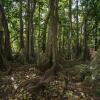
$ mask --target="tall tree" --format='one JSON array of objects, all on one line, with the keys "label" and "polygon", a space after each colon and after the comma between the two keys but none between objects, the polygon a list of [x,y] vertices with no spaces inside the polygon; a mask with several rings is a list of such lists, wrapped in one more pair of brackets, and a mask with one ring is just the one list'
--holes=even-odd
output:
[{"label": "tall tree", "polygon": [[97,17],[95,17],[95,34],[94,32],[95,36],[95,50],[97,51],[99,45],[98,44],[98,34],[97,36],[98,30],[98,24]]},{"label": "tall tree", "polygon": [[77,34],[76,45],[76,57],[79,57],[80,53],[80,49],[79,38],[79,7],[78,6],[79,2],[80,1],[76,0],[76,6],[77,12],[76,10],[77,14],[76,17],[77,29],[76,28],[77,32],[76,30]]},{"label": "tall tree", "polygon": [[49,0],[49,8],[50,12],[49,10],[50,14],[49,21],[48,36],[48,54],[49,60],[51,64],[52,65],[57,63],[57,40],[58,26],[58,0]]},{"label": "tall tree", "polygon": [[26,51],[27,56],[26,54],[27,57],[26,57],[29,63],[32,59],[33,51],[33,15],[35,11],[36,3],[37,1],[36,0],[32,1],[33,0],[28,0],[27,3],[27,21],[26,19],[27,25],[27,40],[26,47],[27,53]]},{"label": "tall tree", "polygon": [[42,34],[43,34],[42,47],[43,52],[47,51],[46,50],[46,36],[47,26],[50,14],[50,13],[49,11],[48,16],[46,16],[46,18],[44,22],[43,30]]},{"label": "tall tree", "polygon": [[68,59],[71,59],[72,57],[72,45],[71,41],[72,35],[72,0],[69,0],[69,27],[68,40]]},{"label": "tall tree", "polygon": [[88,35],[89,37],[88,28],[88,16],[87,3],[85,6],[84,19],[84,30],[83,34],[84,36],[84,40],[83,53],[83,59],[84,61],[89,60],[90,60],[90,57],[88,45],[88,37],[89,39]]},{"label": "tall tree", "polygon": [[3,29],[5,36],[4,34],[5,38],[4,42],[5,44],[4,45],[4,49],[5,55],[8,60],[11,60],[12,58],[12,52],[10,42],[10,33],[8,28],[8,24],[5,14],[4,8],[2,4],[0,4],[0,13],[1,11],[2,21]]},{"label": "tall tree", "polygon": [[20,17],[20,49],[23,49],[24,47],[24,43],[23,30],[23,19],[22,12],[23,14],[22,7],[22,0],[20,0],[20,15],[19,13]]},{"label": "tall tree", "polygon": [[[4,10],[1,4],[0,5],[0,71],[3,71],[5,73],[3,74],[8,74],[11,69],[11,68],[8,63],[7,60],[12,60],[12,55],[10,50],[9,52],[10,49],[11,50],[10,46],[10,42],[9,44],[10,41],[10,38],[8,34],[10,33],[7,34],[7,33],[4,32],[8,32],[8,28],[8,24],[5,18],[5,15]],[[7,41],[8,43],[6,43]],[[8,46],[6,45],[8,44]],[[8,51],[7,50],[8,48]]]}]

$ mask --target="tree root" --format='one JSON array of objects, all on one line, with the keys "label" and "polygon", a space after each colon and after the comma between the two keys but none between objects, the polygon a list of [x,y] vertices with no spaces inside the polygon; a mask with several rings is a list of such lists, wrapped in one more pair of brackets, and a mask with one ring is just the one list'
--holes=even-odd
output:
[{"label": "tree root", "polygon": [[43,76],[41,77],[37,77],[34,79],[27,80],[21,83],[17,89],[13,92],[13,96],[15,96],[20,90],[20,89],[24,87],[24,90],[26,87],[26,91],[27,91],[31,93],[38,91],[39,93],[39,90],[46,86],[48,83],[54,80],[60,66],[61,68],[61,65],[56,66],[58,65],[53,65],[51,68],[46,71],[45,72]]},{"label": "tree root", "polygon": [[[61,67],[63,66],[62,62],[61,64],[55,64],[45,71],[43,75],[41,77],[37,77],[34,79],[27,80],[21,83],[19,86],[14,92],[13,96],[17,94],[20,90],[22,88],[23,88],[27,91],[31,93],[38,91],[44,87],[50,82],[55,79],[55,77],[59,71],[60,71],[65,67]],[[68,65],[72,64],[70,65],[76,65],[77,63],[78,65],[77,60],[72,60],[70,61],[66,61],[66,64]],[[47,63],[45,67],[49,66],[47,65]]]}]

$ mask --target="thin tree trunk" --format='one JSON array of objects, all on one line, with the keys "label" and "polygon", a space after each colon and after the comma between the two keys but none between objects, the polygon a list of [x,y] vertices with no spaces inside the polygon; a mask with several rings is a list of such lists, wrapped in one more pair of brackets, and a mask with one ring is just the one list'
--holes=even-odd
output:
[{"label": "thin tree trunk", "polygon": [[97,52],[98,46],[98,41],[97,36],[98,24],[96,17],[95,19],[95,49]]},{"label": "thin tree trunk", "polygon": [[88,45],[88,33],[87,28],[88,26],[87,25],[88,19],[87,12],[85,12],[84,19],[84,44],[83,55],[83,59],[84,61],[89,60],[90,60],[90,57]]},{"label": "thin tree trunk", "polygon": [[27,53],[26,51],[27,55],[26,56],[28,62],[31,62],[33,58],[32,59],[33,51],[33,45],[34,47],[33,42],[33,31],[34,33],[33,28],[33,16],[35,11],[36,3],[38,1],[34,0],[34,5],[32,0],[28,0],[27,5],[27,21],[26,19],[27,25],[27,41],[26,45],[27,51],[26,49]]},{"label": "thin tree trunk", "polygon": [[30,25],[29,21],[30,17],[30,0],[27,0],[27,16],[26,21],[27,25],[26,30],[27,33],[26,38],[26,59],[29,63],[29,37]]},{"label": "thin tree trunk", "polygon": [[72,45],[71,41],[72,33],[72,0],[69,0],[69,19],[70,25],[69,23],[69,28],[68,41],[68,59],[71,59],[72,57],[72,49],[71,51]]},{"label": "thin tree trunk", "polygon": [[76,48],[76,57],[79,57],[80,53],[80,52],[79,39],[79,20],[78,15],[79,17],[78,11],[79,13],[78,8],[78,0],[76,0],[76,4],[77,12],[77,16],[76,20],[77,24],[77,35]]},{"label": "thin tree trunk", "polygon": [[20,0],[20,49],[23,49],[24,47],[24,43],[23,30],[23,23],[22,10],[22,0]]}]

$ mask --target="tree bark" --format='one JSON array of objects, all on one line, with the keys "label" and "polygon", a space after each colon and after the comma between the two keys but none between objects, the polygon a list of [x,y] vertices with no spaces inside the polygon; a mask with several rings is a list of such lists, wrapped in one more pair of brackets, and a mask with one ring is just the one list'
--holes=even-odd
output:
[{"label": "tree bark", "polygon": [[5,55],[8,60],[11,60],[12,58],[12,52],[10,42],[10,33],[8,28],[8,24],[5,14],[3,6],[0,4],[0,10],[2,18],[2,23],[5,36],[4,34],[5,38],[4,43],[4,49]]},{"label": "tree bark", "polygon": [[71,59],[72,57],[72,45],[71,41],[72,33],[72,0],[69,0],[69,24],[70,22],[69,27],[68,40],[68,59]]},{"label": "tree bark", "polygon": [[79,20],[78,15],[79,17],[78,11],[79,13],[78,9],[79,11],[78,4],[78,0],[76,0],[76,4],[77,14],[76,20],[77,24],[77,33],[76,46],[76,57],[79,57],[80,53],[79,38]]},{"label": "tree bark", "polygon": [[33,31],[34,33],[33,28],[33,16],[35,11],[36,3],[38,1],[34,0],[34,4],[32,0],[28,0],[27,3],[27,21],[26,19],[27,25],[27,39],[26,43],[27,41],[26,46],[26,55],[27,53],[26,58],[28,62],[31,62],[34,48],[33,50],[33,48],[34,44],[33,46]]},{"label": "tree bark", "polygon": [[44,23],[44,27],[42,28],[44,28],[42,33],[43,35],[42,45],[42,49],[45,54],[46,50],[46,38],[47,26],[50,15],[50,12],[49,12],[47,17],[46,18]]},{"label": "tree bark", "polygon": [[98,28],[98,23],[96,17],[95,19],[95,34],[94,32],[95,36],[95,51],[97,51],[98,47],[98,40],[97,36]]},{"label": "tree bark", "polygon": [[23,30],[23,22],[22,9],[22,0],[20,0],[20,49],[23,49],[24,47],[24,43]]},{"label": "tree bark", "polygon": [[48,53],[49,61],[51,65],[58,63],[57,62],[56,57],[57,59],[56,55],[57,57],[57,40],[58,26],[58,0],[49,0],[49,5],[50,15],[49,22],[48,37]]},{"label": "tree bark", "polygon": [[83,53],[83,59],[84,61],[89,60],[90,60],[90,55],[88,45],[88,33],[87,28],[88,26],[87,25],[88,21],[87,8],[86,6],[86,11],[84,15],[84,40]]}]

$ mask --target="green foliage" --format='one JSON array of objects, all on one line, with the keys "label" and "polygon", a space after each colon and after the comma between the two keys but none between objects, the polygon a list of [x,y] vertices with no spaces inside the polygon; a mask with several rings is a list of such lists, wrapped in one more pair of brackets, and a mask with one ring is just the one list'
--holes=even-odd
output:
[{"label": "green foliage", "polygon": [[[15,1],[9,0],[4,0],[0,2],[4,5],[7,18],[9,24],[9,28],[11,35],[11,41],[13,41],[14,39],[14,36],[18,36],[19,37],[19,27],[20,29],[19,22],[20,24],[19,19],[19,10],[20,12],[19,5],[19,0],[13,0]],[[80,0],[79,3],[79,26],[80,28],[83,22],[83,17],[82,12],[85,12],[85,10],[81,8],[87,6],[88,18],[89,16],[90,21],[87,23],[89,23],[88,30],[90,35],[93,34],[93,30],[92,33],[90,30],[93,28],[95,19],[96,19],[99,24],[100,19],[99,21],[100,15],[100,4],[99,0]],[[58,23],[60,27],[59,29],[59,33],[60,37],[62,37],[61,41],[62,41],[63,44],[63,35],[64,37],[64,41],[68,38],[67,35],[69,31],[69,16],[68,18],[69,14],[69,1],[64,0],[60,0],[59,3],[58,9],[59,17],[59,23]],[[38,34],[40,28],[40,33],[42,33],[44,29],[43,24],[44,26],[45,19],[48,14],[48,1],[46,0],[42,0],[37,3],[36,10],[34,15],[35,15],[33,20],[35,27],[35,37],[38,38],[38,37],[37,33]],[[74,46],[76,42],[76,29],[77,31],[76,26],[76,9],[77,11],[76,6],[76,1],[73,1],[72,4],[72,8],[73,24],[73,35],[72,37],[73,43]],[[23,18],[24,24],[25,26],[25,22],[26,14],[25,16],[27,6],[26,3],[26,1],[23,1],[22,7],[23,11]],[[14,49],[12,50],[15,50],[19,48],[19,38],[17,40],[16,38],[15,41],[11,44]],[[90,44],[94,45],[94,41],[92,42],[90,41],[94,40],[90,37],[89,44]],[[40,7],[40,20],[39,17],[39,5]],[[82,35],[80,34],[80,38],[82,38]],[[39,22],[40,24],[41,27],[39,27]],[[37,43],[36,40],[35,43]],[[42,41],[41,38],[40,40]],[[66,41],[65,44],[66,46]],[[78,32],[80,33],[82,32]],[[98,34],[99,36],[99,33]]]}]

